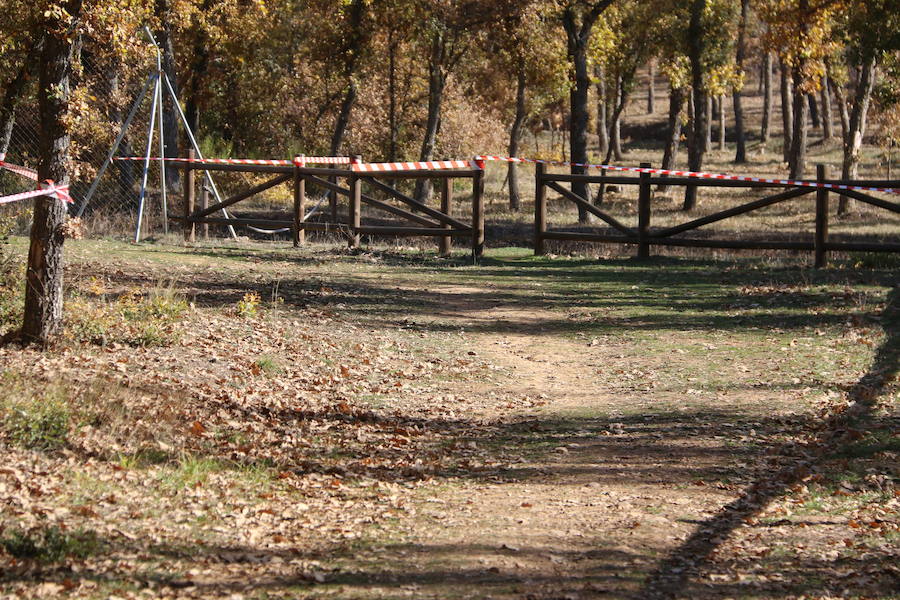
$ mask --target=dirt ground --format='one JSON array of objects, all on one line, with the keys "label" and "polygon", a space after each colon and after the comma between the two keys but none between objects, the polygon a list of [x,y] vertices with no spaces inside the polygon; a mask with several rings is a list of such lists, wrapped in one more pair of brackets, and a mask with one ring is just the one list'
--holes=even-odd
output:
[{"label": "dirt ground", "polygon": [[[88,306],[112,307],[171,278],[173,291],[191,303],[175,327],[179,336],[156,346],[117,342],[113,328],[91,342],[75,339],[44,353],[7,346],[0,351],[5,386],[25,398],[43,398],[36,389],[61,384],[78,417],[61,449],[24,449],[8,431],[0,441],[4,598],[536,598],[895,598],[900,587],[897,490],[897,322],[891,270],[850,277],[839,269],[820,277],[792,267],[700,264],[664,279],[676,266],[543,259],[531,264],[517,254],[492,257],[478,266],[378,252],[351,255],[314,250],[134,248],[91,241],[72,251],[72,293]],[[57,557],[16,555],[12,535],[30,539],[52,527],[70,536]]]}]

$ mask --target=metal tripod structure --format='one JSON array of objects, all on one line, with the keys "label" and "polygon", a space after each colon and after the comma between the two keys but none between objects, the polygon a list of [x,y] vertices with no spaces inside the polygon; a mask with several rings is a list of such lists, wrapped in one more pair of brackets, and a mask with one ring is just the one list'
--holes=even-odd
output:
[{"label": "metal tripod structure", "polygon": [[[162,51],[149,29],[145,26],[144,31],[156,50],[156,71],[149,75],[120,130],[104,162],[84,197],[76,216],[82,216],[97,188],[101,179],[111,163],[133,120],[152,86],[153,98],[146,145],[144,154],[142,178],[138,202],[138,213],[134,236],[134,243],[140,242],[146,197],[150,162],[152,158],[154,134],[158,134],[159,140],[158,149],[159,155],[163,229],[168,234],[168,203],[166,185],[166,167],[165,144],[163,129],[163,108],[166,92],[170,97],[189,140],[199,159],[203,158],[202,152],[183,111],[168,75],[162,70]],[[209,171],[204,171],[210,188],[218,203],[222,201],[219,191]],[[229,225],[228,229],[232,237],[236,239],[237,235],[233,227]],[[228,213],[222,208],[223,215],[228,218]]]}]

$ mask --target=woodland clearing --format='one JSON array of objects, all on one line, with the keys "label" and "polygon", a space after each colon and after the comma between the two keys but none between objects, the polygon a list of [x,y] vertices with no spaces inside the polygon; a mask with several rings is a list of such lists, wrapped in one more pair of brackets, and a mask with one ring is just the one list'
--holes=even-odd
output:
[{"label": "woodland clearing", "polygon": [[[525,249],[492,249],[478,266],[465,258],[441,260],[415,250],[338,251],[315,245],[297,250],[260,242],[183,246],[80,240],[67,245],[67,339],[45,352],[0,348],[3,385],[0,481],[3,573],[0,584],[4,597],[143,598],[357,598],[894,597],[898,588],[898,338],[896,265],[889,257],[814,271],[789,259],[605,261],[577,258],[535,258]],[[13,252],[24,252],[24,240],[13,238]]]}]

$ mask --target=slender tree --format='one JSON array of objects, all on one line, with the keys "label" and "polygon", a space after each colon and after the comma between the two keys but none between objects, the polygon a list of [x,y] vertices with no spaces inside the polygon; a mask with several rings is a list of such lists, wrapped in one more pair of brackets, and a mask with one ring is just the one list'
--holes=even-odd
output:
[{"label": "slender tree", "polygon": [[[39,113],[41,117],[39,179],[64,184],[68,182],[69,134],[66,118],[70,91],[69,87],[75,31],[82,12],[82,0],[61,0],[56,6],[57,10],[48,10],[43,28],[45,40],[40,59],[39,92]],[[47,196],[36,199],[30,242],[26,280],[25,312],[21,337],[24,342],[47,345],[60,330],[63,313],[62,285],[63,279],[63,227],[67,212],[66,207],[59,199]]]}]

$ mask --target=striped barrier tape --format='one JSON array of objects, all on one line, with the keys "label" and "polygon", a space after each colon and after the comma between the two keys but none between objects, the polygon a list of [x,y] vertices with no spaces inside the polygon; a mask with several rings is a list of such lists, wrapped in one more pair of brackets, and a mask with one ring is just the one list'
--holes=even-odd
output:
[{"label": "striped barrier tape", "polygon": [[5,161],[5,154],[0,154],[0,167],[37,182],[38,176],[36,171],[30,168],[6,162]]},{"label": "striped barrier tape", "polygon": [[39,189],[12,195],[0,197],[0,204],[5,204],[41,196],[52,196],[67,203],[73,203],[73,200],[69,194],[69,186],[57,186],[50,180],[43,183]]},{"label": "striped barrier tape", "polygon": [[[196,158],[192,159],[186,158],[169,158],[163,159],[156,157],[152,157],[148,160],[159,161],[163,160],[171,162],[175,161],[203,164],[261,165],[266,166],[291,166],[295,164],[301,164],[296,160],[266,159],[240,159]],[[348,157],[304,157],[302,162],[306,164],[351,164],[352,159]],[[126,161],[146,161],[147,157],[117,157],[113,160]]]},{"label": "striped barrier tape", "polygon": [[408,162],[378,163],[368,163],[354,164],[351,169],[355,172],[385,172],[409,170],[437,170],[463,168],[469,168],[474,166],[473,161],[467,160],[442,160],[440,161]]},{"label": "striped barrier tape", "polygon": [[798,187],[808,187],[841,190],[877,192],[895,194],[900,194],[900,189],[875,187],[857,186],[810,181],[777,179],[712,173],[648,168],[642,167],[624,167],[600,164],[580,163],[500,156],[486,156],[477,156],[475,160],[541,164],[557,166],[572,166],[593,169],[603,169],[612,171],[654,174],[705,179],[711,179],[765,183]]}]

